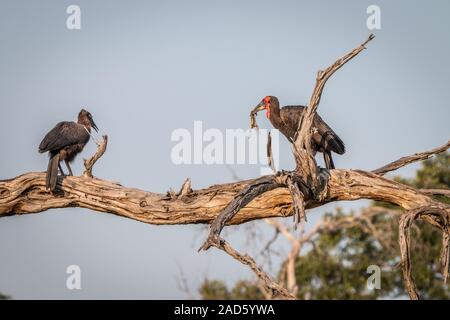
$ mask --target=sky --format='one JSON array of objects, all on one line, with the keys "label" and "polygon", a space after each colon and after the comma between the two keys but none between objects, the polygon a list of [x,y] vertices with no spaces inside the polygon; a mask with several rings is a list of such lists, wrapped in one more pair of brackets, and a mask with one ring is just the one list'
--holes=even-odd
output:
[{"label": "sky", "polygon": [[[94,176],[161,194],[171,188],[178,189],[186,177],[190,177],[195,189],[234,180],[227,165],[173,164],[170,154],[175,144],[170,138],[175,129],[185,128],[193,133],[194,121],[202,121],[204,128],[229,129],[248,128],[250,110],[266,95],[277,95],[282,105],[307,104],[314,86],[316,73],[365,40],[371,32],[366,25],[368,5],[377,4],[381,10],[381,28],[366,50],[336,73],[327,83],[318,112],[346,143],[347,153],[333,158],[338,168],[371,170],[402,156],[440,146],[449,139],[450,99],[450,39],[448,35],[449,1],[390,1],[198,1],[75,1],[47,0],[41,1],[1,0],[0,8],[0,179],[11,178],[26,172],[47,170],[47,156],[38,153],[39,141],[58,121],[74,120],[82,106],[91,112],[102,134],[109,135],[108,150],[94,168]],[[108,214],[93,212],[86,209],[70,208],[23,216],[0,218],[0,291],[18,299],[183,299],[187,295],[178,288],[176,279],[182,270],[193,294],[204,278],[222,279],[229,284],[252,275],[246,267],[217,250],[199,253],[197,249],[207,234],[207,226],[154,226]],[[225,237],[241,251],[247,252],[248,225],[226,228]],[[339,206],[349,209],[363,206],[366,202],[327,204],[309,212],[308,225],[315,224],[324,212]],[[66,267],[77,264],[81,270],[81,290],[67,290]],[[74,4],[81,8],[81,30],[68,30],[66,8]],[[230,166],[241,179],[259,177],[260,166],[247,164]],[[294,164],[289,144],[280,138],[280,168],[292,169]],[[76,176],[82,173],[82,160],[95,152],[95,144],[90,142],[72,166]],[[413,176],[417,164],[397,172],[405,176]],[[261,128],[270,128],[270,123],[261,115],[257,119]],[[260,222],[254,222],[270,237],[273,233]]]}]

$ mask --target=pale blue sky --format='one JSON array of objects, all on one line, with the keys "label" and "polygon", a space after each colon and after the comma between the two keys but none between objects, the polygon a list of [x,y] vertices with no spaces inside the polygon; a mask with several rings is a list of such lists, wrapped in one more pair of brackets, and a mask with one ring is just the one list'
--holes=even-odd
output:
[{"label": "pale blue sky", "polygon": [[[171,187],[176,188],[189,176],[195,189],[232,180],[227,166],[185,165],[177,166],[170,163],[171,133],[176,128],[193,129],[194,120],[202,120],[205,128],[248,128],[248,111],[266,95],[277,95],[283,105],[308,103],[316,73],[365,39],[370,32],[366,27],[366,7],[372,3],[381,6],[382,27],[368,49],[338,72],[327,84],[319,112],[347,144],[347,154],[334,157],[337,167],[372,169],[404,155],[432,148],[446,142],[450,136],[449,121],[450,46],[448,21],[449,1],[356,1],[69,1],[33,1],[1,0],[0,5],[0,151],[0,179],[10,178],[25,172],[46,170],[47,158],[36,151],[44,134],[58,121],[74,119],[82,106],[92,113],[102,133],[108,133],[110,140],[107,152],[94,169],[96,176],[154,192],[164,192]],[[180,265],[194,291],[205,276],[222,279],[229,283],[251,275],[246,268],[219,252],[196,253],[197,248],[207,233],[201,226],[152,226],[126,219],[82,209],[63,209],[32,215],[0,218],[0,290],[17,298],[183,298],[174,281]],[[82,272],[82,291],[68,291],[65,287],[65,268],[72,263],[80,265]],[[81,6],[82,30],[70,31],[65,27],[66,9],[71,3]],[[245,227],[229,228],[226,238],[245,251]],[[288,143],[281,142],[281,168],[290,169],[293,163]],[[241,178],[258,177],[259,166],[234,166]],[[76,174],[81,173],[81,158],[93,153],[95,147],[91,142],[73,166]],[[311,211],[308,224],[313,224],[324,211],[335,204]],[[416,167],[412,166],[399,172],[410,176]],[[269,123],[260,116],[260,126],[269,127]]]}]

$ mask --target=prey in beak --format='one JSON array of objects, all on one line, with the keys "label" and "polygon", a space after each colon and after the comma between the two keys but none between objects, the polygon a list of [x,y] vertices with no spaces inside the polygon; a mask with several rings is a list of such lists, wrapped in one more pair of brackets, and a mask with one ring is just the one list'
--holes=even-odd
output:
[{"label": "prey in beak", "polygon": [[256,123],[256,117],[257,113],[263,110],[266,110],[266,117],[269,118],[270,116],[270,97],[266,96],[256,107],[254,107],[250,114],[250,121],[251,119],[250,127],[253,128],[258,128],[258,126]]},{"label": "prey in beak", "polygon": [[265,102],[263,101],[261,101],[252,111],[252,113],[256,114],[260,111],[267,109],[267,106]]},{"label": "prey in beak", "polygon": [[260,103],[254,108],[252,112],[255,114],[260,111],[265,110],[266,110],[266,115],[268,119],[270,116],[270,111],[271,97],[269,96],[267,96],[263,99],[262,99]]}]

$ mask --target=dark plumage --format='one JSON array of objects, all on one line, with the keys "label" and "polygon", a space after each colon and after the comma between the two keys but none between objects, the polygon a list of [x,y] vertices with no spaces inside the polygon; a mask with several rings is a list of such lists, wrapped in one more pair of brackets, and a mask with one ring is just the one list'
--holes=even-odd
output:
[{"label": "dark plumage", "polygon": [[[266,110],[266,115],[274,127],[280,131],[283,135],[287,137],[290,142],[294,141],[295,137],[302,114],[306,110],[304,106],[286,106],[280,109],[279,102],[277,98],[273,96],[266,96],[254,110],[256,111]],[[334,152],[338,154],[345,154],[345,146],[343,142],[339,137],[322,119],[318,114],[316,114],[313,123],[313,127],[317,128],[312,137],[313,143],[313,148],[314,152],[322,152],[327,169],[335,169],[332,157],[331,152]]]},{"label": "dark plumage", "polygon": [[88,141],[89,141],[91,128],[98,130],[91,114],[83,108],[79,113],[77,122],[59,122],[52,130],[48,132],[39,145],[39,153],[49,152],[49,162],[47,170],[46,183],[46,189],[55,190],[57,180],[58,166],[62,175],[65,175],[60,164],[60,161],[64,161],[69,171],[69,175],[73,175],[69,162],[72,162],[75,158],[77,154],[81,152]]}]

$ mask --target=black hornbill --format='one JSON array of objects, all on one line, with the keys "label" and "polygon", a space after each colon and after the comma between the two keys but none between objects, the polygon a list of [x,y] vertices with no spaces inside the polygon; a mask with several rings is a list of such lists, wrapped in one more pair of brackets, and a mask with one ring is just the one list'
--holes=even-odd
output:
[{"label": "black hornbill", "polygon": [[64,173],[60,164],[60,161],[64,161],[69,171],[69,175],[73,175],[69,162],[73,161],[77,154],[81,152],[88,141],[89,141],[91,128],[93,128],[97,131],[99,131],[90,113],[83,109],[78,113],[78,122],[66,122],[68,121],[59,122],[52,130],[48,132],[39,145],[39,153],[49,152],[49,160],[46,178],[46,188],[53,191],[56,186],[58,171],[58,166],[63,176]]},{"label": "black hornbill", "polygon": [[[277,97],[271,96],[266,96],[253,110],[255,113],[262,110],[266,110],[266,115],[272,125],[282,133],[292,143],[294,140],[302,114],[307,108],[303,106],[286,106],[280,109],[280,106]],[[318,114],[316,114],[313,121],[313,127],[317,129],[313,134],[312,138],[313,142],[312,144],[314,155],[317,151],[323,153],[324,159],[327,169],[335,169],[331,153],[332,151],[338,154],[345,154],[345,146],[343,142],[338,136],[322,119]]]}]

